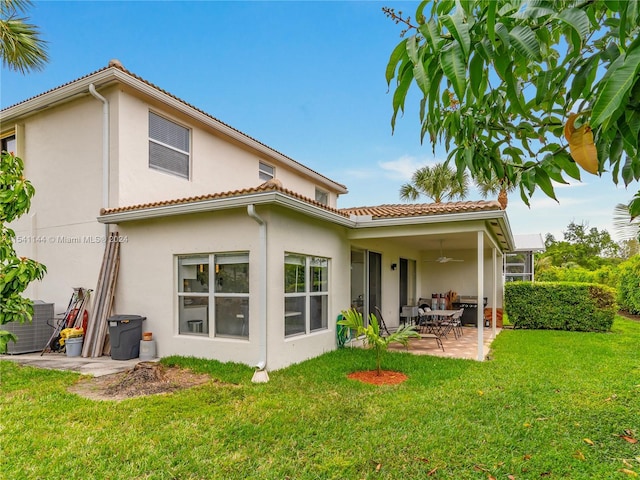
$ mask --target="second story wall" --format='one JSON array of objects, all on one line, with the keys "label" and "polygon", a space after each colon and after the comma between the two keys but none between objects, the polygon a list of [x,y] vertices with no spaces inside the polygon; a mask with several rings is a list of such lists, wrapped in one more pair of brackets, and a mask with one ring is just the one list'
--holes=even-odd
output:
[{"label": "second story wall", "polygon": [[[18,128],[22,133],[18,137],[18,154],[23,158],[25,165],[25,175],[34,185],[36,193],[32,201],[31,214],[37,214],[37,225],[39,230],[60,226],[95,223],[101,207],[102,189],[102,128],[101,104],[90,97],[82,98],[31,116],[18,123]],[[18,225],[29,221],[26,216],[17,221]]]},{"label": "second story wall", "polygon": [[[265,177],[260,175],[261,165],[267,174],[271,171],[284,187],[312,199],[316,199],[316,188],[327,191],[326,187],[319,186],[313,180],[290,167],[265,156],[233,138],[224,135],[210,127],[162,103],[145,98],[132,89],[118,88],[112,94],[112,114],[116,116],[117,135],[112,140],[112,148],[116,148],[112,155],[112,172],[117,172],[118,183],[111,204],[121,206],[257,187],[265,181]],[[180,171],[170,172],[150,166],[150,149],[157,145],[185,164]],[[187,149],[181,148],[177,150],[150,139],[150,122],[160,130],[167,129],[172,131],[151,135],[166,136],[168,142],[172,134],[178,136],[177,144],[185,145],[185,136]],[[328,205],[336,206],[336,196],[334,192],[329,192]]]}]

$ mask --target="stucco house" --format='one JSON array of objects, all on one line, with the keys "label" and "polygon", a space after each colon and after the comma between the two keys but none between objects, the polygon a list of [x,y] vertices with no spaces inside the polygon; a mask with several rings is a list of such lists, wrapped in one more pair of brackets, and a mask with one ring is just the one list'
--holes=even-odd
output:
[{"label": "stucco house", "polygon": [[[487,299],[490,306],[502,307],[504,253],[515,247],[506,212],[494,201],[391,205],[338,209],[338,197],[347,194],[347,188],[224,123],[124,68],[117,60],[106,67],[0,111],[1,147],[25,159],[26,175],[37,188],[30,213],[15,223],[19,253],[38,260],[49,268],[45,279],[30,286],[29,297],[55,303],[57,312],[65,307],[73,287],[96,287],[107,231],[118,231],[123,240],[114,311],[147,316],[144,328],[153,332],[159,356],[179,354],[239,362],[272,371],[336,348],[336,316],[351,305],[361,307],[366,314],[379,307],[389,328],[399,325],[403,305],[415,305],[419,298],[450,290]],[[463,262],[438,263],[442,251]]]}]

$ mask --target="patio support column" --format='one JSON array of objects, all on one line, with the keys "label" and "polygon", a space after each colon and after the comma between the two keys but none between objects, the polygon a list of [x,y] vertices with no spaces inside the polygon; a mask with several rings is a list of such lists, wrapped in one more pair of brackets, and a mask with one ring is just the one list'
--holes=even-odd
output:
[{"label": "patio support column", "polygon": [[493,282],[492,305],[492,332],[493,338],[495,338],[497,325],[496,310],[497,301],[498,275],[497,250],[495,246],[492,249],[493,275]]},{"label": "patio support column", "polygon": [[484,235],[483,231],[477,231],[477,292],[478,306],[477,310],[478,352],[477,360],[482,361],[484,358],[484,347],[483,338],[484,328],[483,313],[484,269]]}]

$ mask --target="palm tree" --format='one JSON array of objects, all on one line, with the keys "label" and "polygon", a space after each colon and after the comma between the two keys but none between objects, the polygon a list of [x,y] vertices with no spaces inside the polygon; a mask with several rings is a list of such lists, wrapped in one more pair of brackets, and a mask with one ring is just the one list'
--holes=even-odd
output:
[{"label": "palm tree", "polygon": [[36,70],[41,70],[48,61],[48,55],[46,49],[46,42],[40,38],[39,30],[37,26],[27,23],[28,17],[19,17],[18,14],[24,12],[32,3],[28,0],[0,0],[0,54],[3,66],[23,74]]},{"label": "palm tree", "polygon": [[405,325],[398,328],[395,332],[385,336],[381,335],[380,326],[377,317],[373,314],[369,314],[369,321],[367,326],[365,327],[362,314],[353,308],[342,312],[342,320],[338,321],[337,324],[353,330],[357,337],[364,336],[364,342],[376,352],[376,369],[378,377],[382,374],[381,365],[382,354],[388,349],[388,345],[395,342],[400,343],[407,348],[410,338],[419,338],[420,336],[416,331],[414,326]]},{"label": "palm tree", "polygon": [[632,219],[629,210],[629,206],[624,204],[617,204],[614,209],[613,225],[615,232],[621,240],[631,240],[636,239],[640,241],[640,216]]},{"label": "palm tree", "polygon": [[466,170],[460,180],[456,171],[451,168],[446,164],[439,163],[432,167],[426,166],[419,169],[412,175],[411,182],[401,186],[400,191],[400,199],[406,201],[415,201],[422,195],[431,199],[436,203],[441,203],[443,200],[448,201],[458,198],[463,199],[467,196],[469,188],[469,177]]},{"label": "palm tree", "polygon": [[486,198],[497,195],[497,199],[503,210],[506,210],[508,203],[508,194],[512,192],[517,187],[517,183],[511,183],[505,178],[492,178],[491,180],[479,179],[476,180],[476,185],[482,198]]}]

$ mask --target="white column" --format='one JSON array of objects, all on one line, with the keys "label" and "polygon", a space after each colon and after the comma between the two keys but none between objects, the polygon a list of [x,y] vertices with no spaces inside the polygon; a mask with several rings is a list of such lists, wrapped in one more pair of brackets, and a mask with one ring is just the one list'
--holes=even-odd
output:
[{"label": "white column", "polygon": [[498,281],[498,277],[497,250],[494,245],[492,249],[493,271],[493,285],[492,308],[492,334],[494,339],[496,335],[496,322],[497,324],[496,317],[497,293],[498,287],[497,283]]},{"label": "white column", "polygon": [[483,339],[484,320],[483,319],[483,298],[484,286],[483,282],[484,278],[484,240],[482,231],[477,231],[477,296],[478,302],[477,315],[478,345],[478,355],[477,359],[480,361],[484,360]]}]

